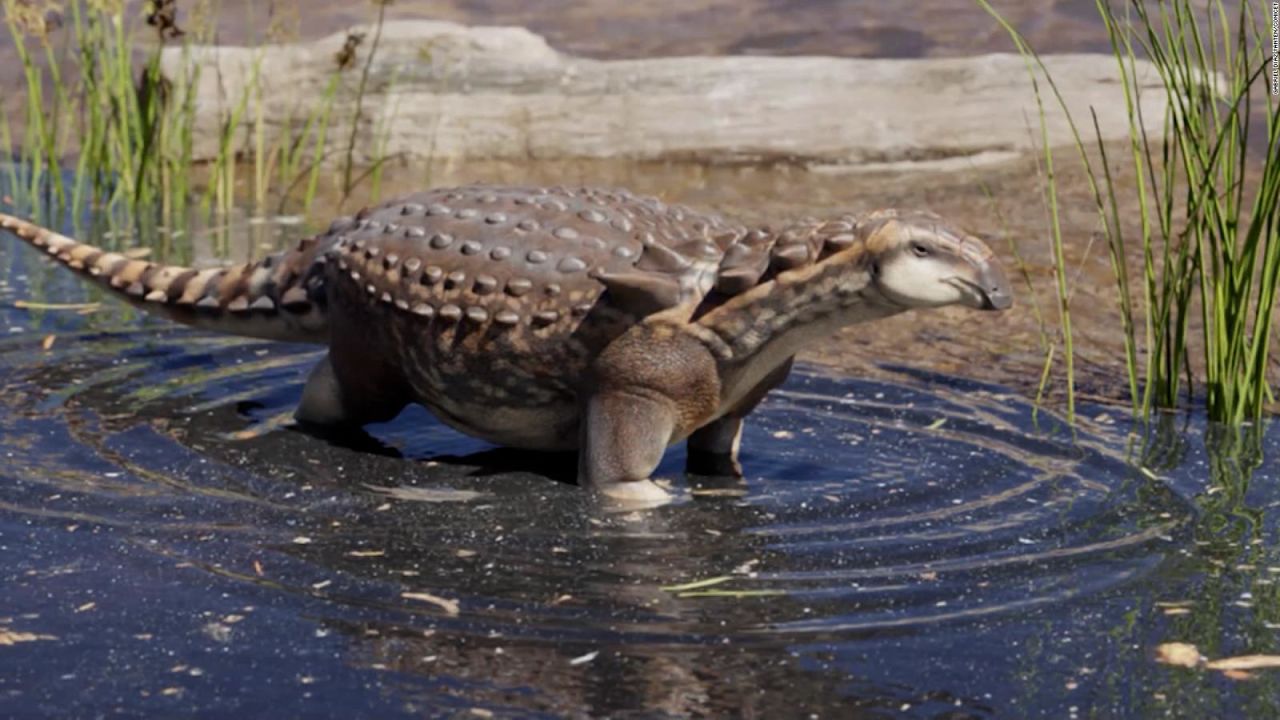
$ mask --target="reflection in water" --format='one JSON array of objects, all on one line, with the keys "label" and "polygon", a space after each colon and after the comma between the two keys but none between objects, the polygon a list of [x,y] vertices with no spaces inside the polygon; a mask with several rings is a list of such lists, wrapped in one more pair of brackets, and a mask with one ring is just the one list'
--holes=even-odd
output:
[{"label": "reflection in water", "polygon": [[[1166,416],[1143,439],[1141,455],[1150,468],[1161,462],[1165,471],[1181,476],[1173,482],[1184,492],[1196,493],[1197,516],[1190,545],[1171,557],[1162,570],[1163,581],[1154,606],[1141,608],[1142,613],[1160,618],[1139,618],[1139,627],[1150,622],[1158,632],[1127,630],[1148,649],[1154,643],[1172,641],[1192,643],[1209,658],[1254,654],[1280,654],[1280,521],[1280,502],[1274,465],[1266,466],[1263,459],[1280,451],[1274,424],[1233,428],[1215,424],[1187,430],[1185,421]],[[1141,697],[1149,712],[1168,703],[1190,717],[1280,717],[1280,677],[1273,672],[1248,673],[1229,680],[1216,673],[1190,673],[1147,666],[1143,684],[1161,687],[1161,703]]]}]

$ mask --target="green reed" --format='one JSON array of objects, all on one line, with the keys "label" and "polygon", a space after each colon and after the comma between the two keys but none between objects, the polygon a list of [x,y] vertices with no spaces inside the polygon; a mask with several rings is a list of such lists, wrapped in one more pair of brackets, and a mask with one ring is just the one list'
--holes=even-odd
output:
[{"label": "green reed", "polygon": [[[1026,288],[1028,301],[1037,326],[1041,350],[1044,354],[1044,361],[1035,399],[1035,406],[1032,413],[1033,422],[1038,420],[1040,410],[1048,385],[1057,349],[1053,334],[1035,292],[1035,284],[1028,265],[1021,251],[1016,234],[1010,232],[1007,220],[1002,212],[992,189],[986,182],[979,180],[979,185],[989,205],[997,226],[1006,237],[1009,251],[1013,258],[1022,284]],[[1069,396],[1068,409],[1073,415],[1074,409],[1074,398]],[[1069,313],[1069,303],[1059,302],[1059,308],[1065,308]]]},{"label": "green reed", "polygon": [[[1028,62],[1033,77],[1045,77],[1067,116],[1087,176],[1111,258],[1124,336],[1127,379],[1135,415],[1148,416],[1156,409],[1176,407],[1184,393],[1190,398],[1197,369],[1203,378],[1209,418],[1231,424],[1260,417],[1273,397],[1268,377],[1275,306],[1280,287],[1280,125],[1276,99],[1266,92],[1270,20],[1246,1],[1233,19],[1221,0],[1210,0],[1206,10],[1196,10],[1194,0],[1173,0],[1155,5],[1135,0],[1125,4],[1123,15],[1107,0],[1095,0],[1119,68],[1120,94],[1129,120],[1127,153],[1136,175],[1133,188],[1118,185],[1095,115],[1092,141],[1086,143],[1039,58],[1022,37],[984,0],[975,0],[1004,26]],[[1159,78],[1167,105],[1159,138],[1151,135],[1141,106],[1141,57],[1149,60]],[[1262,154],[1249,148],[1259,133],[1253,112],[1258,102],[1264,119]],[[1063,278],[1061,238],[1055,229],[1055,271]],[[1137,200],[1138,218],[1128,218],[1122,210],[1124,199]],[[1046,192],[1056,198],[1057,186],[1050,173]],[[1095,164],[1089,153],[1091,145],[1100,158]]]},{"label": "green reed", "polygon": [[[300,109],[287,127],[268,142],[264,100],[255,63],[252,79],[241,98],[231,97],[219,122],[215,153],[205,160],[196,160],[195,145],[198,112],[196,92],[201,72],[213,72],[192,59],[192,48],[212,41],[211,21],[189,33],[177,27],[173,2],[153,2],[131,11],[122,0],[0,0],[24,75],[25,113],[11,128],[8,115],[0,119],[0,141],[14,159],[6,174],[15,203],[36,210],[101,208],[134,216],[150,214],[163,226],[178,228],[190,221],[189,211],[196,206],[207,215],[226,215],[247,199],[260,214],[274,197],[281,207],[298,202],[306,213],[314,201],[331,152],[328,147],[336,97],[344,84],[342,74],[353,66],[359,40],[352,41],[336,59],[321,101]],[[374,147],[374,172],[360,176],[350,167],[353,145],[346,147],[348,166],[341,168],[341,191],[345,199],[364,178],[378,179],[385,142]],[[374,47],[360,60],[364,65],[352,128],[358,127]],[[183,57],[176,77],[162,73],[161,51],[176,47]],[[201,0],[195,11],[209,17],[216,12],[216,0]],[[156,42],[139,50],[147,20],[154,28]],[[48,23],[50,9],[60,11],[60,23]],[[385,10],[379,2],[377,17],[380,31]],[[168,12],[159,24],[154,16],[167,7]],[[305,189],[299,199],[291,195],[298,186]],[[250,162],[246,182],[242,161]],[[248,131],[248,148],[239,141]]]},{"label": "green reed", "polygon": [[[101,0],[65,2],[67,28],[46,25],[50,5],[29,0],[4,0],[5,19],[24,71],[26,104],[21,147],[13,153],[13,139],[8,131],[3,139],[20,163],[32,169],[22,189],[29,203],[44,192],[59,206],[83,207],[88,204],[112,206],[123,203],[131,207],[159,205],[168,216],[181,212],[188,188],[193,107],[180,89],[190,83],[178,82],[172,87],[161,78],[158,51],[140,65],[135,62],[134,29],[127,26],[122,3]],[[54,33],[63,33],[60,43],[67,55],[61,58],[54,51]],[[74,173],[64,172],[68,158],[73,158]],[[40,63],[31,46],[42,50]]]},{"label": "green reed", "polygon": [[[975,0],[978,4],[991,14],[1013,39],[1027,66],[1027,71],[1032,83],[1042,150],[1042,166],[1038,160],[1037,168],[1043,175],[1052,250],[1056,297],[1064,359],[1066,384],[1067,419],[1070,424],[1075,422],[1076,393],[1074,360],[1075,356],[1070,308],[1071,296],[1065,254],[1053,150],[1048,135],[1047,113],[1039,77],[1044,77],[1050,90],[1060,106],[1067,108],[1056,84],[1045,68],[1039,57],[1016,29],[1011,25],[985,0]],[[1037,393],[1037,403],[1044,396],[1057,351],[1057,343],[1049,343],[1044,349],[1045,359]],[[1076,132],[1077,146],[1083,146]]]},{"label": "green reed", "polygon": [[[30,184],[23,188],[35,196],[42,185],[46,167],[57,165],[56,149],[57,141],[46,121],[45,98],[46,91],[44,78],[26,40],[29,35],[42,47],[49,47],[48,29],[42,9],[25,7],[17,4],[14,0],[5,0],[5,22],[15,39],[15,50],[22,66],[29,102],[26,109],[23,142],[21,153],[23,158],[29,161],[30,173]],[[61,178],[57,177],[55,190],[61,195]],[[21,188],[14,186],[15,193]]]},{"label": "green reed", "polygon": [[[345,152],[345,161],[343,167],[342,202],[345,203],[358,181],[352,178],[355,169],[354,158],[356,143],[363,115],[364,101],[368,90],[372,67],[383,33],[387,6],[391,5],[391,0],[373,0],[378,9],[371,48],[362,67],[356,94],[355,108]],[[375,167],[379,167],[381,163],[375,163]]]}]

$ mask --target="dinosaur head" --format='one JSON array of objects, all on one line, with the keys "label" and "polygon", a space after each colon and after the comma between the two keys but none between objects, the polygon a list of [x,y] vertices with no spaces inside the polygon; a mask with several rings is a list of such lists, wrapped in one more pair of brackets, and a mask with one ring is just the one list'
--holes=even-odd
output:
[{"label": "dinosaur head", "polygon": [[983,310],[1005,310],[1012,306],[1012,290],[1004,268],[985,243],[928,212],[881,210],[861,218],[855,231],[861,238],[874,285],[887,300],[908,308],[920,308],[962,305]]}]

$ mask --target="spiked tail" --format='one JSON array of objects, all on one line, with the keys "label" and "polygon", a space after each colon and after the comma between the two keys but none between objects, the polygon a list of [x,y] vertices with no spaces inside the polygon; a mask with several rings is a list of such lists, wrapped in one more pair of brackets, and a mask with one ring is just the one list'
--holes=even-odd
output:
[{"label": "spiked tail", "polygon": [[0,212],[0,227],[50,255],[64,266],[93,279],[123,299],[149,312],[164,315],[181,323],[230,334],[281,341],[327,343],[328,335],[325,293],[324,254],[329,245],[321,237],[301,241],[296,248],[269,256],[258,262],[231,267],[201,270],[137,260],[83,243],[21,219]]}]

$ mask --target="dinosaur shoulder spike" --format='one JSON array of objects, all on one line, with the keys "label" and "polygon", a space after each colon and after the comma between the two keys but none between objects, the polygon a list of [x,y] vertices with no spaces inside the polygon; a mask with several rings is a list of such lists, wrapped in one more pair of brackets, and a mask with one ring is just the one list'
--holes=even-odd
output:
[{"label": "dinosaur shoulder spike", "polygon": [[802,242],[794,242],[775,246],[771,256],[771,265],[778,273],[804,266],[812,260],[809,246]]},{"label": "dinosaur shoulder spike", "polygon": [[729,248],[724,255],[717,278],[716,291],[726,295],[736,295],[749,289],[758,283],[768,268],[769,256],[762,247],[740,243]]},{"label": "dinosaur shoulder spike", "polygon": [[688,270],[692,263],[690,259],[663,244],[654,242],[645,246],[639,258],[635,264],[635,269],[662,273],[681,274]]},{"label": "dinosaur shoulder spike", "polygon": [[606,288],[609,295],[617,307],[644,316],[676,306],[682,301],[682,294],[680,283],[674,278],[650,272],[618,272],[616,273],[597,273],[596,277]]}]

